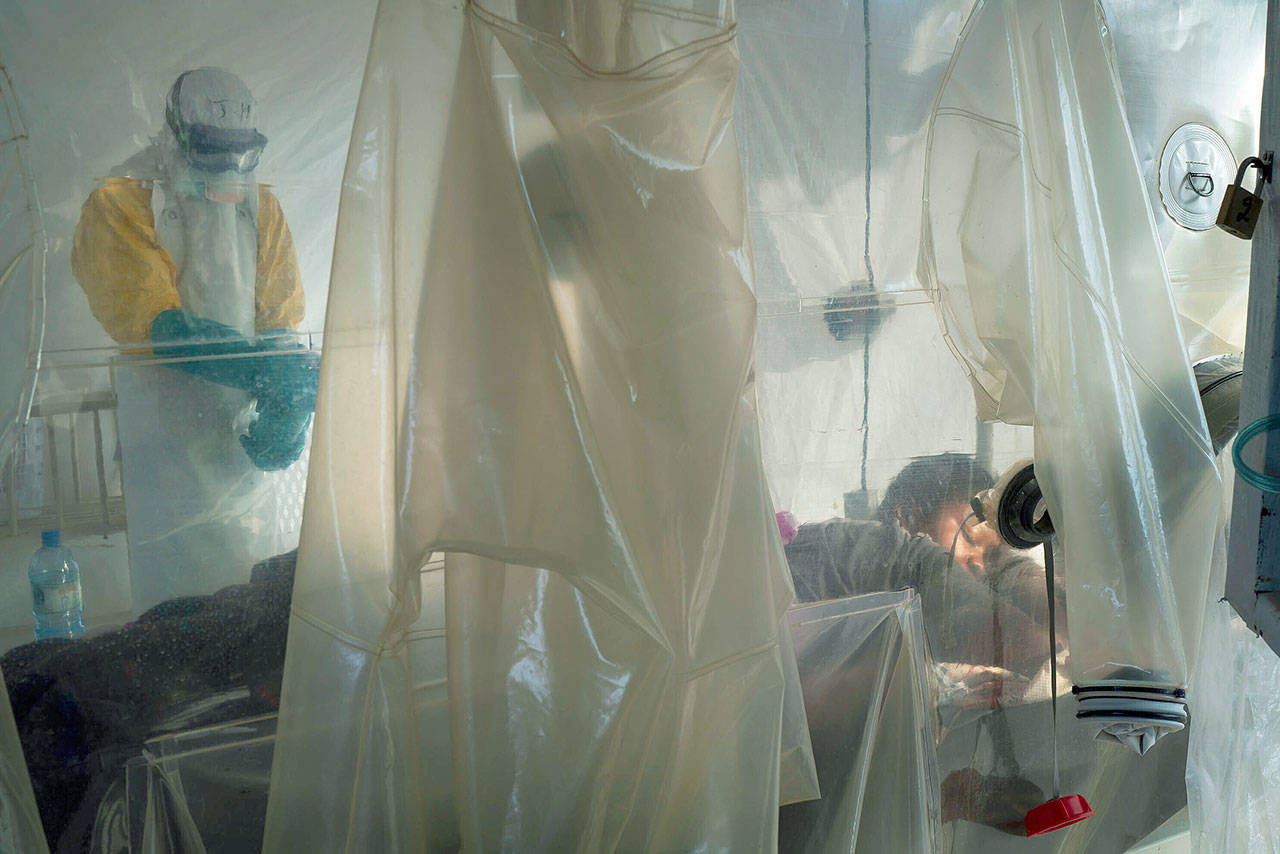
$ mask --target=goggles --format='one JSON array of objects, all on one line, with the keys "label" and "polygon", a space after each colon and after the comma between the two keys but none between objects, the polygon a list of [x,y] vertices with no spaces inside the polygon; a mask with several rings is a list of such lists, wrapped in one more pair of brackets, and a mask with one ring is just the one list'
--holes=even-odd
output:
[{"label": "goggles", "polygon": [[256,168],[268,138],[253,129],[227,129],[201,124],[186,125],[180,122],[171,120],[170,125],[185,157],[192,167],[201,171],[216,173],[232,171],[244,174]]}]

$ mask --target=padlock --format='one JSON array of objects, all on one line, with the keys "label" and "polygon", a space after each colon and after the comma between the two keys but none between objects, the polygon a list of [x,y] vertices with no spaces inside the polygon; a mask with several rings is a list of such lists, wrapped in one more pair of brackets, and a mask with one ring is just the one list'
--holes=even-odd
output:
[{"label": "padlock", "polygon": [[[1260,194],[1263,181],[1270,179],[1270,155],[1266,160],[1256,157],[1248,157],[1241,163],[1234,182],[1226,188],[1218,215],[1216,224],[1225,231],[1241,239],[1250,240],[1256,228],[1263,202]],[[1258,169],[1258,180],[1253,192],[1244,189],[1241,185],[1246,171],[1251,165]]]}]

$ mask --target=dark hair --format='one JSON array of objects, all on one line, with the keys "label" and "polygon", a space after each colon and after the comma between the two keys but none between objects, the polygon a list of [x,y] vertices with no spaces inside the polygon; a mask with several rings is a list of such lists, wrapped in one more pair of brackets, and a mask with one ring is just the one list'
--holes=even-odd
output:
[{"label": "dark hair", "polygon": [[877,512],[879,519],[886,523],[896,523],[913,535],[922,533],[934,525],[943,505],[957,501],[966,502],[977,493],[990,487],[995,482],[992,474],[971,455],[948,452],[915,458],[896,475],[886,490]]}]

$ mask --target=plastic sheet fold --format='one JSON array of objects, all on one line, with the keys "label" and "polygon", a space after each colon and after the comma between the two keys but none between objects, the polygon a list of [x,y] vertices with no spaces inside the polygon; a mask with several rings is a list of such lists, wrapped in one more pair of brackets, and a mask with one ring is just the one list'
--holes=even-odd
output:
[{"label": "plastic sheet fold", "polygon": [[1200,674],[1193,683],[1197,694],[1205,697],[1191,732],[1191,742],[1186,773],[1192,841],[1196,851],[1274,852],[1280,835],[1275,819],[1280,783],[1280,763],[1274,749],[1276,735],[1280,732],[1280,708],[1276,700],[1276,686],[1280,685],[1280,664],[1271,650],[1223,602],[1211,601],[1207,612]]},{"label": "plastic sheet fold", "polygon": [[1105,18],[1095,4],[987,1],[974,10],[933,111],[920,274],[934,290],[950,344],[969,374],[982,416],[1035,425],[1036,472],[1064,552],[1073,678],[1077,685],[1130,683],[1170,691],[1183,688],[1195,656],[1221,489],[1190,369],[1185,355],[1158,240],[1126,119]]},{"label": "plastic sheet fold", "polygon": [[1221,474],[1227,486],[1209,590],[1220,592],[1207,598],[1198,666],[1192,684],[1200,700],[1191,730],[1186,774],[1191,844],[1194,852],[1235,851],[1264,854],[1278,850],[1280,831],[1275,818],[1280,807],[1280,757],[1275,748],[1280,731],[1280,658],[1247,626],[1220,594],[1225,585],[1226,561],[1225,539],[1232,504],[1230,490],[1235,481],[1230,452],[1220,455]]},{"label": "plastic sheet fold", "polygon": [[48,851],[43,828],[28,774],[21,745],[8,699],[4,697],[0,703],[0,850],[30,852],[37,854]]},{"label": "plastic sheet fold", "polygon": [[27,123],[9,74],[0,55],[0,138],[5,140],[0,152],[0,171],[7,177],[0,184],[0,352],[0,460],[5,460],[17,445],[33,400],[45,323],[45,272],[47,240],[28,147]]},{"label": "plastic sheet fold", "polygon": [[786,807],[781,810],[778,846],[781,851],[938,851],[941,840],[936,722],[919,597],[911,590],[869,594],[796,607],[788,612],[823,798]]},{"label": "plastic sheet fold", "polygon": [[[427,848],[452,843],[479,850],[526,847],[558,850],[772,848],[781,793],[780,753],[808,752],[801,717],[783,710],[801,697],[781,633],[791,589],[763,475],[749,383],[755,310],[732,109],[737,66],[730,21],[691,9],[591,3],[503,8],[386,2],[379,12],[347,170],[326,331],[326,347],[264,849]],[[448,679],[448,751],[432,746],[418,726],[417,691]],[[424,808],[432,781],[453,774],[457,827]],[[414,642],[447,639],[445,665],[419,669]],[[442,552],[444,585],[422,588],[422,572]],[[417,635],[414,622],[428,608],[440,608],[443,621]]]}]

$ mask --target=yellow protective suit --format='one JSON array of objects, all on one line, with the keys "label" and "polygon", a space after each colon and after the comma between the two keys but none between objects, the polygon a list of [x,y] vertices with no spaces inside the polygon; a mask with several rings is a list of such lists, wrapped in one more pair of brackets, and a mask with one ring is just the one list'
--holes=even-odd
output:
[{"label": "yellow protective suit", "polygon": [[[151,203],[151,190],[146,183],[129,179],[111,179],[89,196],[82,208],[71,251],[72,272],[87,296],[92,313],[116,342],[131,344],[148,342],[152,320],[162,311],[183,307],[177,289],[177,265],[157,237]],[[296,328],[304,316],[304,295],[292,236],[277,199],[267,188],[259,187],[257,220],[258,238],[255,289],[255,330]]]}]

